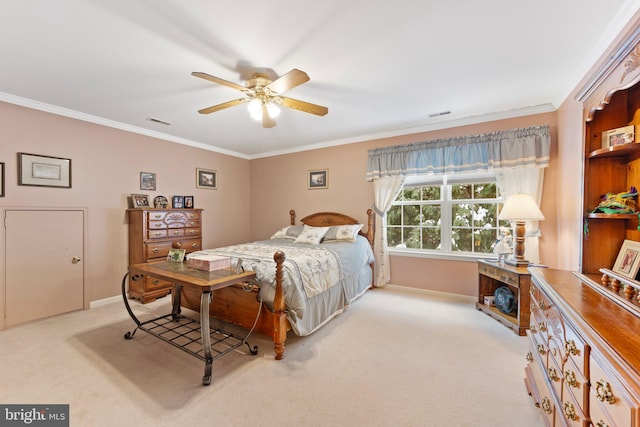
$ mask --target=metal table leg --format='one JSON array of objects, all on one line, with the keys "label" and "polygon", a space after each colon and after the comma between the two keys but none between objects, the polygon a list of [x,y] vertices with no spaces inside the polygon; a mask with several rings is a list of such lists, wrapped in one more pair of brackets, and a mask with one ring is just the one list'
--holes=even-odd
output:
[{"label": "metal table leg", "polygon": [[203,350],[205,361],[205,369],[203,379],[203,384],[208,386],[211,382],[212,368],[211,340],[210,334],[209,313],[209,308],[212,296],[211,291],[206,291],[201,294],[200,317],[200,322]]}]

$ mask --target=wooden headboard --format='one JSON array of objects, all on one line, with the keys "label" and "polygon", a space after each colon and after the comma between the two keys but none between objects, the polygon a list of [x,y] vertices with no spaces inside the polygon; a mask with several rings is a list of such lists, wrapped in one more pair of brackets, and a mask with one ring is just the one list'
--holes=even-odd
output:
[{"label": "wooden headboard", "polygon": [[[300,222],[309,226],[322,227],[341,225],[346,225],[359,224],[360,222],[354,218],[344,214],[332,212],[318,212],[307,216],[301,219]],[[368,229],[366,231],[360,230],[359,234],[366,237],[372,248],[374,241],[374,223],[375,217],[372,209],[367,209],[368,224],[367,222]],[[296,215],[295,210],[290,210],[290,224],[295,226],[295,219]]]}]

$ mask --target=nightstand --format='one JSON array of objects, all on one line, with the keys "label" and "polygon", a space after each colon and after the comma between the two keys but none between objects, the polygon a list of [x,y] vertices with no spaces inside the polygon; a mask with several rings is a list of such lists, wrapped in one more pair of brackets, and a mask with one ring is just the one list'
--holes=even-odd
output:
[{"label": "nightstand", "polygon": [[[476,303],[476,308],[502,323],[519,335],[524,336],[529,326],[530,318],[530,291],[531,277],[526,267],[517,267],[506,264],[502,262],[495,262],[480,260],[478,263],[478,300]],[[502,312],[494,306],[485,305],[484,300],[484,296],[493,296],[496,289],[502,286],[507,286],[513,293],[516,300],[516,308],[512,313],[506,314]]]}]

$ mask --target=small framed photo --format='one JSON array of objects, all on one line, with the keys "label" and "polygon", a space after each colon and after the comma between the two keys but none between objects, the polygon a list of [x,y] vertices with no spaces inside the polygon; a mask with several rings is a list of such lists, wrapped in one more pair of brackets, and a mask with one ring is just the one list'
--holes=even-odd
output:
[{"label": "small framed photo", "polygon": [[638,274],[640,267],[640,242],[628,240],[624,240],[622,246],[612,270],[617,273],[628,278],[635,280]]},{"label": "small framed photo", "polygon": [[171,262],[175,262],[182,263],[184,259],[186,251],[185,249],[169,249],[168,255],[167,256],[166,261]]},{"label": "small framed photo", "polygon": [[217,171],[199,168],[196,168],[196,188],[213,189],[217,189]]},{"label": "small framed photo", "polygon": [[132,202],[134,208],[146,208],[151,207],[150,200],[148,195],[138,194],[131,194],[131,198]]},{"label": "small framed photo", "polygon": [[308,189],[328,189],[328,169],[322,169],[320,170],[308,170]]},{"label": "small framed photo", "polygon": [[184,196],[184,208],[194,208],[194,196]]},{"label": "small framed photo", "polygon": [[27,186],[37,186],[65,188],[71,188],[71,159],[24,153],[18,153],[18,185]]},{"label": "small framed photo", "polygon": [[173,196],[172,199],[172,208],[184,208],[184,196]]},{"label": "small framed photo", "polygon": [[147,172],[140,172],[140,190],[147,191],[156,191],[156,174]]},{"label": "small framed photo", "polygon": [[2,162],[0,162],[0,197],[4,197],[5,195],[5,186],[4,182],[5,180],[4,165],[6,165]]},{"label": "small framed photo", "polygon": [[633,125],[624,127],[618,128],[605,131],[602,134],[602,148],[607,148],[625,144],[632,143],[635,141],[635,126]]}]

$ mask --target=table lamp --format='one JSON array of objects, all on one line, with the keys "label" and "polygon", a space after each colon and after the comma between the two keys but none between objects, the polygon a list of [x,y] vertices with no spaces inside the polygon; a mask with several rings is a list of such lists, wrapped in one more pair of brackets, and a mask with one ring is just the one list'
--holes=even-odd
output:
[{"label": "table lamp", "polygon": [[530,262],[524,259],[525,245],[525,222],[529,220],[544,220],[545,218],[534,199],[529,194],[515,194],[508,197],[498,217],[501,220],[515,221],[515,241],[513,258],[506,258],[505,263],[516,266],[527,266]]}]

